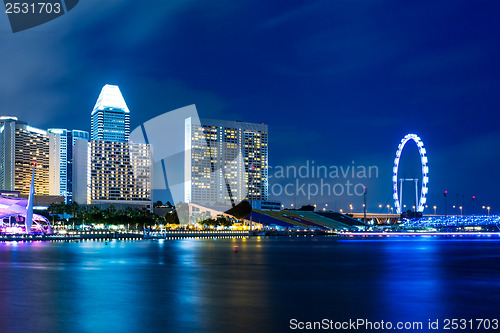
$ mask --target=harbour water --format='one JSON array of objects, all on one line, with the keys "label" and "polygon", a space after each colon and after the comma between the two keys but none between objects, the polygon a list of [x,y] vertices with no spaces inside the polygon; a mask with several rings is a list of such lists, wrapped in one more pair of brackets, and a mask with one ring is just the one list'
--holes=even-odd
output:
[{"label": "harbour water", "polygon": [[123,241],[31,242],[0,242],[0,332],[286,332],[290,330],[290,319],[306,322],[323,320],[345,321],[361,318],[374,321],[409,322],[423,322],[423,328],[418,332],[427,332],[428,321],[447,318],[470,319],[500,318],[500,240],[496,238],[455,239],[435,237],[410,237],[342,239],[332,236],[270,237]]}]

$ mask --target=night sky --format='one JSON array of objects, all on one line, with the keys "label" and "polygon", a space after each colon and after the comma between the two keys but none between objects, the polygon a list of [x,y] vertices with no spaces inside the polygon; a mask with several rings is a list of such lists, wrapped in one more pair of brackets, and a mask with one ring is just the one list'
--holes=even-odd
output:
[{"label": "night sky", "polygon": [[[153,117],[183,106],[196,104],[200,117],[264,123],[269,124],[270,146],[269,161],[271,166],[303,165],[308,159],[318,165],[362,165],[379,167],[378,178],[355,180],[368,186],[368,207],[375,212],[380,204],[392,204],[392,165],[398,143],[406,133],[416,133],[423,139],[429,158],[429,206],[438,205],[438,214],[444,211],[443,189],[449,190],[448,213],[458,197],[466,199],[464,213],[472,213],[471,196],[476,195],[476,213],[480,213],[482,205],[490,205],[493,212],[499,212],[500,159],[499,98],[500,76],[500,1],[488,1],[377,1],[373,0],[343,1],[274,1],[262,0],[178,1],[108,1],[84,0],[64,16],[36,28],[12,34],[6,14],[0,14],[1,71],[0,90],[0,110],[3,115],[14,115],[34,126],[90,130],[90,114],[103,84],[118,84],[131,111],[132,129]],[[316,196],[308,202],[347,210],[350,203],[361,212],[362,197],[336,196]],[[411,177],[419,170],[417,150],[409,148],[403,155],[404,173]],[[308,203],[307,198],[281,198],[285,205]],[[270,185],[292,181],[271,179]],[[346,179],[329,179],[331,185]]]}]

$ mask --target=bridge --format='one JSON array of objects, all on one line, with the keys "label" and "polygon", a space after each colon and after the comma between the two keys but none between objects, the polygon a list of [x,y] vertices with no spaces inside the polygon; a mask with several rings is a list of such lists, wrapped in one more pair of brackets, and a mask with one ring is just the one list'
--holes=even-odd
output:
[{"label": "bridge", "polygon": [[[366,217],[367,221],[371,221],[372,220],[377,224],[396,224],[400,218],[400,214],[375,213],[368,213],[367,211]],[[364,222],[364,213],[352,213],[353,218],[358,219]],[[347,215],[351,215],[350,213]]]}]

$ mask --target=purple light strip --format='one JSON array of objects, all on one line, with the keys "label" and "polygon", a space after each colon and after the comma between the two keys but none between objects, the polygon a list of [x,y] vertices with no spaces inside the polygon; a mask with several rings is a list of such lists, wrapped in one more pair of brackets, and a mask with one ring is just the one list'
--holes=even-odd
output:
[{"label": "purple light strip", "polygon": [[357,236],[479,236],[500,236],[500,232],[392,232],[388,233],[382,232],[343,232],[338,235]]}]

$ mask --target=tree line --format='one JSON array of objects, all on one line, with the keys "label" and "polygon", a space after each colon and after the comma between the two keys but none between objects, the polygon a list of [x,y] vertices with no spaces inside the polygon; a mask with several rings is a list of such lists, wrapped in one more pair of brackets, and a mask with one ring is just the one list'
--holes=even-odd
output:
[{"label": "tree line", "polygon": [[[58,221],[71,224],[90,223],[96,224],[101,223],[106,225],[133,224],[139,223],[145,226],[149,226],[166,223],[175,224],[179,224],[175,211],[165,216],[160,216],[150,211],[146,208],[136,208],[128,207],[124,209],[117,209],[112,205],[105,209],[95,206],[82,206],[75,202],[69,204],[63,203],[51,203],[48,210],[54,223],[57,217]],[[72,215],[68,220],[58,217],[66,214]]]},{"label": "tree line", "polygon": [[[111,205],[105,209],[95,206],[79,205],[76,201],[69,204],[63,203],[53,203],[49,205],[48,210],[49,216],[46,216],[53,222],[61,222],[64,224],[95,224],[116,225],[140,225],[144,228],[160,224],[180,224],[179,218],[175,208],[169,202],[165,205],[160,202],[156,202],[154,206],[172,208],[165,216],[158,215],[145,208],[136,208],[128,207],[124,209],[116,209],[116,207]],[[239,205],[233,209],[234,218],[220,216],[216,218],[211,218],[209,214],[205,213],[198,214],[193,222],[195,222],[206,227],[215,227],[219,226],[228,227],[232,225],[245,215],[248,212]],[[187,209],[180,209],[185,204],[179,203],[178,205],[180,210],[179,213],[187,214]],[[63,218],[64,214],[71,215],[68,219]]]}]

